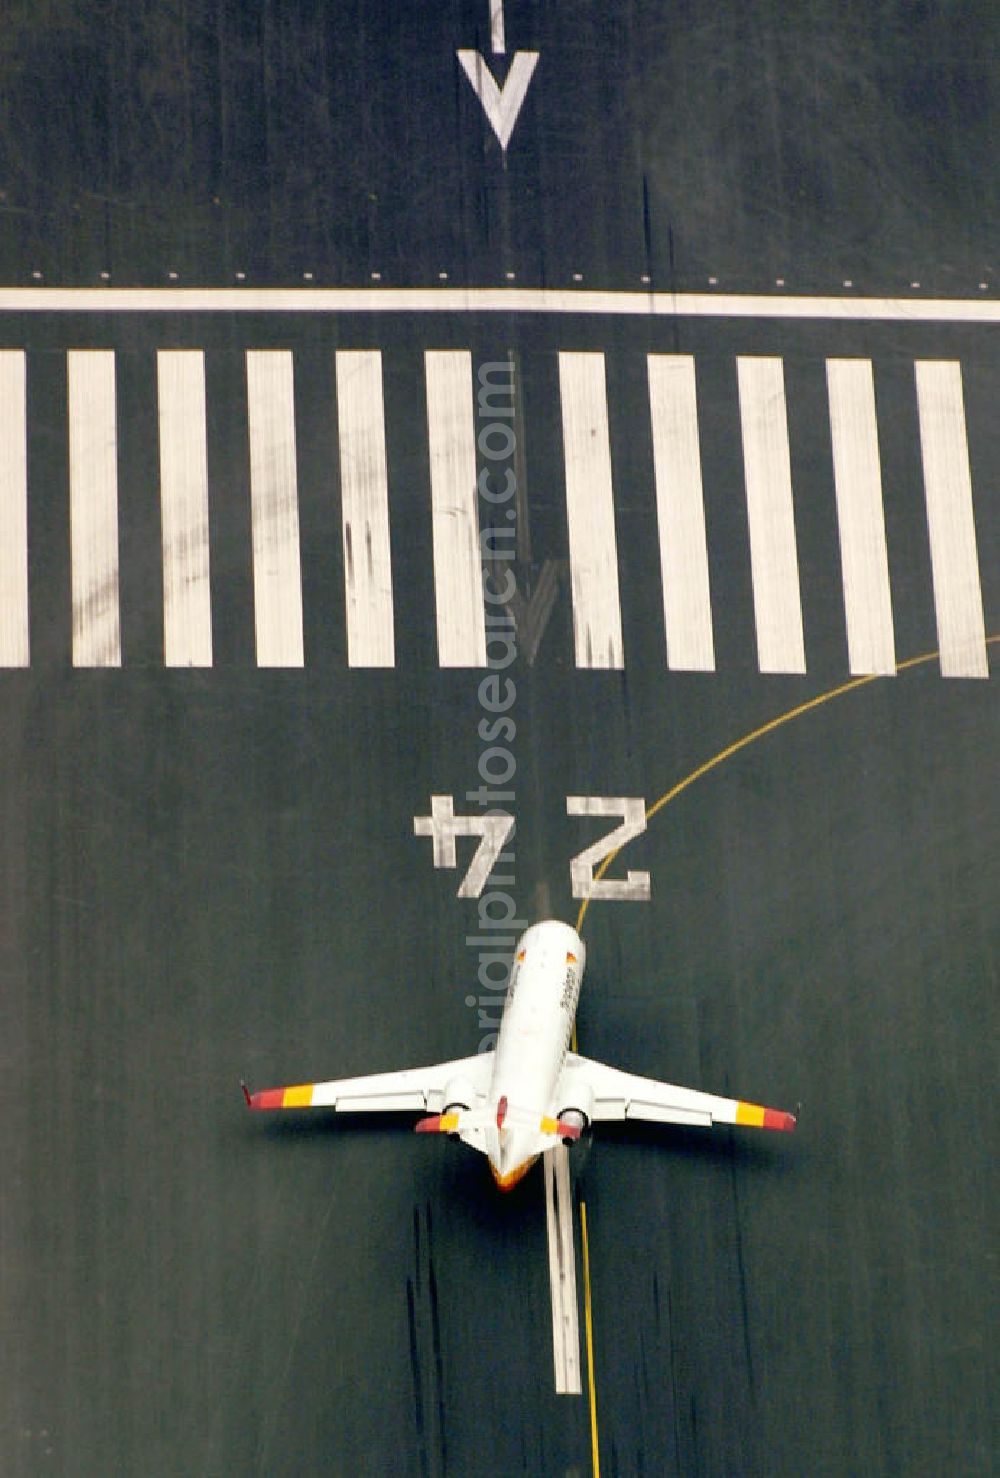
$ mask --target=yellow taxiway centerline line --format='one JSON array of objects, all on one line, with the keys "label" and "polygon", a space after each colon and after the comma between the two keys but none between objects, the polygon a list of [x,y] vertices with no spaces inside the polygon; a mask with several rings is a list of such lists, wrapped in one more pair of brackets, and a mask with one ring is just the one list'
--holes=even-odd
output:
[{"label": "yellow taxiway centerline line", "polygon": [[[886,681],[885,675],[873,674],[855,678],[796,706],[741,737],[699,766],[657,799],[646,811],[647,821],[703,777],[752,744],[796,719],[835,699],[875,682]],[[585,1323],[592,1446],[593,1478],[599,1478],[599,1449],[593,1345],[589,1251],[585,1203],[581,1201],[580,1206],[585,1308]],[[934,661],[941,654],[937,650],[897,663],[896,675]],[[621,851],[617,848],[606,856],[594,873],[595,882],[600,880]],[[576,924],[577,933],[581,935],[590,900],[586,898],[581,901]],[[574,1019],[570,1049],[577,1051],[577,1028]],[[1000,632],[985,639],[987,647],[1000,643]]]},{"label": "yellow taxiway centerline line", "polygon": [[586,1204],[581,1199],[580,1206],[582,1259],[583,1266],[585,1330],[588,1374],[588,1392],[590,1412],[593,1478],[599,1478],[600,1472],[599,1444],[593,1347],[592,1306]]}]

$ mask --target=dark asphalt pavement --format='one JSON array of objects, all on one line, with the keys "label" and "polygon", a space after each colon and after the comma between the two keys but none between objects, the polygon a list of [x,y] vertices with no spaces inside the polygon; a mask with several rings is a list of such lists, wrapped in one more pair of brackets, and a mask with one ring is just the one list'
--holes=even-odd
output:
[{"label": "dark asphalt pavement", "polygon": [[[9,1475],[581,1475],[592,1472],[589,1399],[554,1395],[541,1174],[499,1198],[476,1156],[389,1124],[245,1115],[238,1085],[306,1081],[463,1055],[475,1046],[476,909],[412,830],[434,793],[461,797],[478,783],[479,673],[437,666],[423,351],[468,347],[475,364],[517,351],[523,591],[568,554],[557,350],[606,354],[625,670],[576,669],[566,577],[532,665],[517,660],[514,892],[523,917],[575,916],[568,862],[600,829],[566,815],[566,795],[657,797],[735,740],[848,679],[824,359],[856,355],[874,362],[896,652],[901,662],[937,646],[913,375],[915,359],[961,361],[986,635],[1000,634],[996,327],[474,315],[8,315],[0,317],[0,346],[27,351],[31,667],[0,672],[0,1470]],[[997,1461],[995,1100],[1000,896],[997,645],[989,681],[944,679],[933,661],[836,697],[753,744],[664,807],[626,857],[653,877],[650,902],[590,906],[580,1050],[634,1071],[790,1108],[803,1103],[796,1136],[619,1128],[598,1135],[576,1181],[588,1207],[600,1472],[709,1478],[986,1477]],[[194,4],[13,7],[0,54],[0,286],[254,285],[505,284],[694,290],[787,291],[993,299],[997,229],[995,6],[505,5],[507,46],[541,53],[504,161],[454,50],[489,50],[489,4]],[[122,669],[72,668],[65,353],[92,346],[117,352]],[[163,667],[155,350],[205,349],[214,666],[192,673]],[[385,672],[347,666],[332,351],[383,350],[397,662]],[[647,351],[695,356],[717,671],[666,668],[645,361]],[[294,350],[305,663],[299,671],[256,668],[244,354],[248,347]],[[799,678],[757,671],[735,356],[772,354],[784,360],[808,672]]]}]

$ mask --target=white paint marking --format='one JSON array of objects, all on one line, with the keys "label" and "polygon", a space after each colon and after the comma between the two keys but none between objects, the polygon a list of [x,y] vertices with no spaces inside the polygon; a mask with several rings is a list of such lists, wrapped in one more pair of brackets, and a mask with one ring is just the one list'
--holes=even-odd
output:
[{"label": "white paint marking", "polygon": [[119,568],[115,357],[112,351],[70,351],[67,355],[73,630],[73,665],[77,667],[119,667],[121,663],[119,600]]},{"label": "white paint marking", "polygon": [[483,108],[486,117],[498,139],[502,150],[506,150],[539,58],[539,53],[532,51],[516,51],[502,89],[498,84],[482,55],[472,50],[458,50],[456,55]]},{"label": "white paint marking", "polygon": [[471,353],[464,351],[426,351],[425,358],[432,508],[433,547],[439,664],[443,667],[485,667],[487,663],[478,510]]},{"label": "white paint marking", "polygon": [[618,669],[624,666],[610,451],[603,353],[559,352],[559,369],[566,480],[566,492],[576,664],[579,668]]},{"label": "white paint marking", "polygon": [[715,665],[696,395],[695,363],[692,356],[648,354],[647,359],[668,667],[674,670],[713,671]]},{"label": "white paint marking", "polygon": [[828,359],[826,365],[832,445],[850,670],[853,675],[894,675],[896,670],[893,621],[886,541],[872,361],[865,359]]},{"label": "white paint marking", "polygon": [[303,641],[292,352],[248,350],[246,356],[250,457],[257,663],[262,667],[303,667]]},{"label": "white paint marking", "polygon": [[597,899],[609,901],[648,901],[651,893],[650,873],[644,870],[628,870],[625,879],[595,878],[595,868],[608,857],[621,851],[629,841],[646,831],[646,811],[644,799],[636,797],[566,796],[567,815],[587,817],[622,816],[622,824],[580,851],[570,862],[572,894],[575,899]]},{"label": "white paint marking", "polygon": [[924,477],[941,670],[944,677],[988,678],[989,674],[979,570],[960,363],[951,361],[917,361],[915,368]]},{"label": "white paint marking", "polygon": [[393,599],[381,353],[377,351],[338,351],[335,356],[340,460],[348,659],[351,667],[392,667],[394,663]]},{"label": "white paint marking", "polygon": [[503,0],[490,0],[491,30],[491,46],[493,54],[500,55],[505,54],[505,33]]},{"label": "white paint marking", "polygon": [[560,1264],[560,1242],[555,1209],[553,1151],[542,1158],[550,1287],[550,1300],[552,1320],[554,1379],[556,1394],[566,1394],[566,1363],[563,1289]]},{"label": "white paint marking", "polygon": [[578,1305],[568,1153],[563,1145],[543,1155],[546,1219],[552,1312],[555,1389],[557,1394],[577,1395],[582,1393]]},{"label": "white paint marking", "polygon": [[759,666],[762,673],[805,673],[805,659],[791,481],[786,404],[782,360],[764,357],[739,357],[737,361]]},{"label": "white paint marking", "polygon": [[457,897],[479,897],[514,827],[514,818],[507,813],[493,811],[485,815],[455,816],[452,795],[432,795],[430,816],[413,816],[414,836],[431,837],[434,868],[457,868],[456,838],[478,836],[481,840],[457,892]]},{"label": "white paint marking", "polygon": [[200,351],[159,351],[157,358],[164,624],[164,658],[166,667],[211,667],[212,645],[204,354]]},{"label": "white paint marking", "polygon": [[437,312],[456,313],[509,312],[678,318],[691,317],[922,323],[934,322],[1000,324],[1000,300],[824,297],[712,293],[708,294],[491,287],[347,288],[0,288],[0,312],[208,312],[360,313]]},{"label": "white paint marking", "polygon": [[26,397],[25,353],[19,350],[0,351],[0,668],[28,667],[30,659],[28,584],[27,512]]}]

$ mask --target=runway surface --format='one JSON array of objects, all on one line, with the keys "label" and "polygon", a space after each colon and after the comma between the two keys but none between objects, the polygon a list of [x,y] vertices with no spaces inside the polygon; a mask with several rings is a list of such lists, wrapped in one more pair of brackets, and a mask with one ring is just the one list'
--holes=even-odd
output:
[{"label": "runway surface", "polygon": [[[552,1475],[986,1475],[996,1462],[995,1096],[1000,578],[995,277],[995,15],[785,6],[369,6],[303,4],[17,13],[0,60],[0,1002],[0,1308],[0,1467],[6,1473]],[[477,1157],[391,1122],[245,1114],[238,1085],[309,1081],[466,1055],[488,1034],[496,1006],[480,982],[482,898],[455,896],[476,847],[460,836],[452,869],[413,828],[438,796],[478,818],[484,774],[510,771],[497,802],[517,823],[500,883],[522,919],[578,916],[570,863],[616,823],[570,813],[569,797],[641,799],[648,823],[606,873],[649,873],[649,899],[589,902],[579,1049],[632,1071],[788,1108],[803,1105],[795,1136],[620,1127],[571,1156],[583,1376],[581,1396],[556,1395],[542,1172],[501,1198]],[[509,726],[484,736],[484,678],[513,684]]]}]

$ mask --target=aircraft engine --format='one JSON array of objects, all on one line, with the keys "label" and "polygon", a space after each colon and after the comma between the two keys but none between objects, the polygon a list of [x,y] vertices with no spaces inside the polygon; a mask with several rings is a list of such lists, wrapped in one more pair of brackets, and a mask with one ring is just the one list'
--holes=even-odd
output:
[{"label": "aircraft engine", "polygon": [[456,1076],[448,1081],[444,1089],[443,1113],[451,1113],[470,1109],[476,1101],[476,1095],[474,1087],[466,1077]]},{"label": "aircraft engine", "polygon": [[[558,1112],[558,1119],[578,1127],[583,1132],[589,1128],[593,1111],[594,1093],[590,1085],[580,1079],[576,1079],[567,1085],[570,1100]],[[570,1144],[575,1143],[571,1138],[565,1138],[563,1143]]]}]

